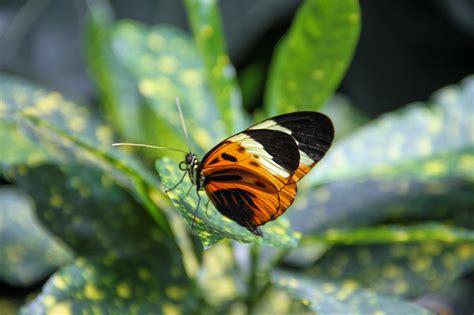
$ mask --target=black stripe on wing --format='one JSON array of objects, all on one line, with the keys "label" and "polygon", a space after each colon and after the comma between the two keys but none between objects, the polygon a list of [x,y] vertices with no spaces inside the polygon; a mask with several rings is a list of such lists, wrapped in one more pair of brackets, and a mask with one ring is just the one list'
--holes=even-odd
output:
[{"label": "black stripe on wing", "polygon": [[248,129],[243,132],[255,141],[262,145],[264,150],[271,156],[273,161],[284,168],[291,174],[295,172],[299,165],[300,155],[298,146],[293,137],[283,132],[269,129]]},{"label": "black stripe on wing", "polygon": [[252,192],[245,190],[236,188],[234,189],[225,189],[217,190],[209,194],[210,199],[218,211],[225,216],[242,226],[247,227],[253,226],[252,219],[255,216],[254,211],[258,209],[253,200],[256,196]]},{"label": "black stripe on wing", "polygon": [[279,125],[290,130],[293,137],[295,138],[299,145],[299,149],[305,153],[310,157],[317,162],[323,157],[329,148],[334,138],[334,127],[331,120],[326,115],[316,112],[296,112],[277,116],[270,119],[274,121]]}]

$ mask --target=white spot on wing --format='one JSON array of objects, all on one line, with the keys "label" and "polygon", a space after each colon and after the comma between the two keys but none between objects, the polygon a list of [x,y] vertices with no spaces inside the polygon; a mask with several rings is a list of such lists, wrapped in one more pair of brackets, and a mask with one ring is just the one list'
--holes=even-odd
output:
[{"label": "white spot on wing", "polygon": [[285,178],[291,175],[280,165],[274,161],[271,155],[264,149],[263,145],[258,142],[247,136],[245,139],[241,140],[240,144],[248,153],[258,155],[260,159],[259,160],[262,165],[273,175],[279,175]]},{"label": "white spot on wing", "polygon": [[309,166],[310,165],[312,165],[315,161],[304,152],[300,150],[299,149],[300,157],[300,163],[302,163]]},{"label": "white spot on wing", "polygon": [[274,121],[270,119],[262,122],[256,125],[249,128],[247,129],[268,129],[278,131],[280,131],[288,134],[291,135],[291,130],[282,126],[278,124]]}]

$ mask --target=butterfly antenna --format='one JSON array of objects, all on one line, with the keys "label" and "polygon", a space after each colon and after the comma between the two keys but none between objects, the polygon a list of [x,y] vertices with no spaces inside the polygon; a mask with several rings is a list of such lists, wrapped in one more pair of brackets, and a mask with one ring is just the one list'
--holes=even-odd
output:
[{"label": "butterfly antenna", "polygon": [[187,146],[189,151],[190,153],[191,151],[191,149],[188,135],[185,123],[183,114],[181,108],[179,97],[176,97],[176,101],[177,107],[179,114],[181,122],[185,137]]},{"label": "butterfly antenna", "polygon": [[174,148],[158,146],[149,145],[145,144],[129,143],[114,143],[111,145],[116,146],[130,146],[143,147],[157,149],[161,149],[174,151],[184,153],[186,154],[187,153],[186,151]]}]

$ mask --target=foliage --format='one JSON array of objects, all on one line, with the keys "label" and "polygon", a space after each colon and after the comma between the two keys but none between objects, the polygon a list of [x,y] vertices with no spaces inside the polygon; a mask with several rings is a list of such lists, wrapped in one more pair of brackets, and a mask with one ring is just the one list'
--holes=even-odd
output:
[{"label": "foliage", "polygon": [[[263,227],[265,238],[258,237],[218,213],[201,192],[201,205],[187,178],[174,190],[164,193],[181,179],[178,156],[112,147],[112,142],[131,141],[186,148],[174,98],[180,98],[192,147],[201,155],[215,143],[252,122],[242,103],[234,69],[228,58],[217,1],[185,0],[193,36],[170,26],[146,26],[133,21],[117,21],[106,2],[90,0],[86,44],[89,66],[101,94],[101,112],[66,99],[63,95],[10,75],[0,74],[0,141],[4,149],[0,154],[1,175],[14,186],[0,189],[0,255],[0,278],[14,285],[30,285],[54,272],[35,299],[21,308],[22,314],[65,313],[137,313],[187,314],[257,313],[266,308],[281,312],[312,311],[322,315],[343,312],[383,314],[425,314],[430,312],[412,300],[426,293],[440,291],[474,268],[474,222],[472,217],[474,182],[474,106],[474,78],[470,77],[458,85],[444,88],[425,103],[418,103],[370,121],[346,100],[338,95],[328,102],[349,64],[358,36],[360,21],[358,1],[306,0],[300,7],[292,26],[275,51],[266,93],[265,116],[295,110],[323,110],[333,118],[337,131],[337,141],[312,173],[300,183],[296,204],[277,220]],[[151,161],[159,156],[154,172]]]}]

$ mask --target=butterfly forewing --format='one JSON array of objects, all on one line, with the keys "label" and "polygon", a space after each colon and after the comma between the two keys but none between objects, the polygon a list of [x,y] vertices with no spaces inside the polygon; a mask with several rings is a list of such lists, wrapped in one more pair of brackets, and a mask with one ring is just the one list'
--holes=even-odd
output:
[{"label": "butterfly forewing", "polygon": [[312,112],[298,112],[274,117],[253,126],[225,140],[210,150],[202,160],[200,167],[200,173],[203,180],[203,186],[214,205],[221,213],[258,235],[262,234],[257,227],[277,218],[291,205],[295,198],[297,189],[296,184],[324,155],[332,142],[334,131],[331,121],[323,114]]}]

